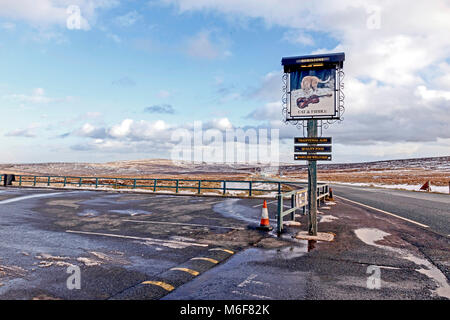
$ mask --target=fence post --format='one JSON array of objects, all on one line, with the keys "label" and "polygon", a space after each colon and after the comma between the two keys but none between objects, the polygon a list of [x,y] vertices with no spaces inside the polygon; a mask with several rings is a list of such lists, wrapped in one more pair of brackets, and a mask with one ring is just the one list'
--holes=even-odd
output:
[{"label": "fence post", "polygon": [[50,186],[50,176],[48,176],[47,186]]},{"label": "fence post", "polygon": [[82,177],[80,177],[79,180],[79,187],[81,187],[82,183]]},{"label": "fence post", "polygon": [[157,180],[158,179],[154,179],[154,187],[153,191],[156,192]]},{"label": "fence post", "polygon": [[179,179],[177,179],[176,182],[176,193],[178,193],[179,189]]},{"label": "fence post", "polygon": [[280,236],[282,232],[282,227],[283,221],[282,216],[283,202],[281,193],[278,193],[277,198],[278,198],[277,218],[277,235]]},{"label": "fence post", "polygon": [[202,193],[201,192],[201,180],[198,180],[198,194]]},{"label": "fence post", "polygon": [[249,196],[252,196],[252,181],[249,181]]},{"label": "fence post", "polygon": [[[67,177],[64,177],[64,182],[63,186],[66,187]],[[36,182],[36,179],[35,180]]]},{"label": "fence post", "polygon": [[[295,208],[295,199],[295,195],[294,193],[291,197],[291,208]],[[295,209],[294,209],[292,213],[291,214],[291,220],[295,220]]]},{"label": "fence post", "polygon": [[114,188],[117,189],[118,181],[117,177],[115,180]]},{"label": "fence post", "polygon": [[281,194],[281,184],[282,183],[278,182],[278,194]]},{"label": "fence post", "polygon": [[36,186],[36,176],[34,176],[34,182],[33,186]]},{"label": "fence post", "polygon": [[95,187],[98,188],[98,177],[96,177],[96,182]]},{"label": "fence post", "polygon": [[20,175],[19,178],[19,186],[23,185],[22,184],[22,175]]},{"label": "fence post", "polygon": [[133,189],[137,188],[136,187],[136,179],[134,179],[133,182]]},{"label": "fence post", "polygon": [[[227,194],[226,193],[226,182],[224,179],[223,184],[223,195]],[[449,185],[450,187],[450,183],[449,181]]]}]

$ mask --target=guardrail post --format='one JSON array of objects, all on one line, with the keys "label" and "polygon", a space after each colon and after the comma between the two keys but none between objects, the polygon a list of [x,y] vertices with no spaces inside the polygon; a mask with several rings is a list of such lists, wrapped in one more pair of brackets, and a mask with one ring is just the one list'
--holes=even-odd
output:
[{"label": "guardrail post", "polygon": [[136,179],[134,179],[133,182],[133,189],[137,188],[136,187]]},{"label": "guardrail post", "polygon": [[282,232],[283,224],[282,210],[283,208],[283,201],[281,193],[278,193],[277,198],[278,202],[277,209],[277,235],[280,236]]},{"label": "guardrail post", "polygon": [[179,181],[177,178],[176,183],[176,193],[180,192],[179,191]]},{"label": "guardrail post", "polygon": [[19,178],[19,186],[23,185],[22,184],[22,175],[20,175]]},{"label": "guardrail post", "polygon": [[252,196],[252,181],[249,181],[249,196]]},{"label": "guardrail post", "polygon": [[[291,208],[295,208],[295,195],[294,193],[291,197]],[[291,220],[295,220],[295,209],[291,214]]]},{"label": "guardrail post", "polygon": [[199,180],[198,183],[198,194],[202,193],[201,192],[201,180]]},{"label": "guardrail post", "polygon": [[50,186],[50,176],[48,176],[47,186]]},{"label": "guardrail post", "polygon": [[[66,187],[67,179],[67,177],[64,177],[64,181],[63,186]],[[36,179],[35,180],[36,182]]]},{"label": "guardrail post", "polygon": [[224,179],[223,184],[223,195],[227,194],[226,193],[226,182]]},{"label": "guardrail post", "polygon": [[320,207],[320,201],[321,189],[319,186],[317,194],[317,207]]},{"label": "guardrail post", "polygon": [[158,179],[154,179],[154,186],[153,191],[156,192],[157,180]]}]

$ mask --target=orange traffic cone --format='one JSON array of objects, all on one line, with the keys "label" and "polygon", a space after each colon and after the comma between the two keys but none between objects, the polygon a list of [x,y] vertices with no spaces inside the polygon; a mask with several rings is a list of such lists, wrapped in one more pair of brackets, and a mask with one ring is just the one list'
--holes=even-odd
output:
[{"label": "orange traffic cone", "polygon": [[267,203],[266,200],[264,200],[261,217],[260,226],[256,229],[262,230],[269,231],[273,229],[270,225],[268,213]]}]

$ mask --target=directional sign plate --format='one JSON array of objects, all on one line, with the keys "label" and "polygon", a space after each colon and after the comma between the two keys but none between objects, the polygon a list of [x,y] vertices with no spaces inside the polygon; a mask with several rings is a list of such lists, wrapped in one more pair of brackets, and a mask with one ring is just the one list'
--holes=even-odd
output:
[{"label": "directional sign plate", "polygon": [[332,138],[330,137],[295,137],[294,139],[294,143],[297,144],[301,143],[316,144],[331,144],[332,142]]},{"label": "directional sign plate", "polygon": [[330,146],[294,146],[294,152],[330,152],[332,151],[332,147]]},{"label": "directional sign plate", "polygon": [[331,155],[329,154],[319,154],[315,155],[305,154],[294,154],[294,160],[308,160],[312,161],[316,160],[321,161],[331,161]]}]

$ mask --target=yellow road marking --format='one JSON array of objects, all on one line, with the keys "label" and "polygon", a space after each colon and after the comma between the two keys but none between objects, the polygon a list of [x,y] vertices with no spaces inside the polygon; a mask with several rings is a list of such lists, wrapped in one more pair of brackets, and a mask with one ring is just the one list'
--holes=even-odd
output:
[{"label": "yellow road marking", "polygon": [[234,251],[228,249],[220,248],[211,248],[213,249],[209,249],[209,251],[222,251],[232,254],[234,254]]},{"label": "yellow road marking", "polygon": [[167,291],[171,291],[175,289],[172,285],[159,281],[145,281],[141,283],[145,285],[151,284],[149,285],[155,285],[160,287],[166,290]]},{"label": "yellow road marking", "polygon": [[199,272],[191,269],[185,268],[181,268],[175,267],[177,268],[172,268],[169,270],[176,270],[186,272],[192,275],[196,276],[200,273]]},{"label": "yellow road marking", "polygon": [[190,260],[201,260],[208,261],[212,263],[216,264],[220,261],[218,261],[214,259],[203,257],[195,257]]}]

